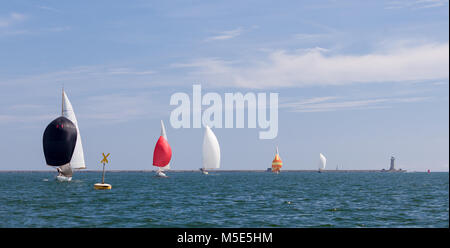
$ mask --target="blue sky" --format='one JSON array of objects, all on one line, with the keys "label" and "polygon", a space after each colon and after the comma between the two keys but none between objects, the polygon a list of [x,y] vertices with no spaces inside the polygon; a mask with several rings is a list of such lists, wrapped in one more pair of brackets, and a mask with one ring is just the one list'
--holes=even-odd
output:
[{"label": "blue sky", "polygon": [[47,170],[42,149],[42,135],[46,125],[59,115],[63,84],[75,110],[82,137],[88,169],[101,169],[102,152],[110,152],[110,169],[151,169],[153,149],[160,132],[159,119],[165,120],[168,138],[173,150],[172,169],[198,169],[201,165],[202,129],[173,129],[169,123],[169,114],[175,107],[168,104],[173,93],[182,92],[192,95],[192,84],[201,84],[203,92],[268,92],[279,93],[279,130],[277,138],[270,140],[258,140],[259,129],[214,129],[222,150],[222,169],[264,169],[270,166],[277,144],[286,169],[317,169],[320,151],[328,158],[328,168],[361,169],[380,169],[388,167],[391,154],[397,157],[397,166],[412,171],[449,171],[449,10],[448,1],[432,0],[395,1],[192,1],[8,1],[0,3],[0,155],[2,159],[0,170]]}]

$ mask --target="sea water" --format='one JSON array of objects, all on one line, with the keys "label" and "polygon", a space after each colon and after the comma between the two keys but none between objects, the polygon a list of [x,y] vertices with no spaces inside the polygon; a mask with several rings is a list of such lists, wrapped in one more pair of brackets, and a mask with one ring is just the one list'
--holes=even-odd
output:
[{"label": "sea water", "polygon": [[57,182],[53,172],[0,172],[0,227],[148,227],[152,228],[167,227],[346,227],[354,228],[359,227],[449,227],[449,173],[345,173],[282,172],[278,174],[263,172],[212,172],[208,175],[204,175],[199,172],[169,172],[167,178],[158,178],[151,172],[107,172],[105,182],[112,185],[112,190],[94,190],[93,185],[101,181],[101,172],[81,172],[75,173],[71,182]]}]

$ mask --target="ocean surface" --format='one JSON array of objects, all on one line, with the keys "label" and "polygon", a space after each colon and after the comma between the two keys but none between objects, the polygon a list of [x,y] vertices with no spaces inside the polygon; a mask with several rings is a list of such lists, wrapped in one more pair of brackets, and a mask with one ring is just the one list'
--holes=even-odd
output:
[{"label": "ocean surface", "polygon": [[288,172],[277,174],[261,172],[212,172],[206,176],[198,172],[169,172],[169,178],[156,178],[152,172],[106,172],[105,182],[112,185],[112,190],[94,190],[93,185],[101,181],[101,172],[75,172],[72,182],[56,182],[54,172],[0,172],[0,227],[137,227],[148,227],[153,228],[172,227],[313,227],[338,228],[342,227],[359,228],[372,227],[376,228],[417,227],[449,227],[449,173],[336,173]]}]

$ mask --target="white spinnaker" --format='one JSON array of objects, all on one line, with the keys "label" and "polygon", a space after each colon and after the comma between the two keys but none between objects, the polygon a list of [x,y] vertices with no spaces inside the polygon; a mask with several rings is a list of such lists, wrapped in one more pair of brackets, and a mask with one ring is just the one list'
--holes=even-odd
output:
[{"label": "white spinnaker", "polygon": [[74,123],[75,126],[77,130],[77,139],[76,144],[72,158],[70,162],[72,169],[84,169],[86,168],[83,149],[82,145],[81,136],[78,126],[77,121],[72,105],[64,91],[63,92],[63,105],[62,112],[63,116],[67,118]]},{"label": "white spinnaker", "polygon": [[[168,141],[166,134],[165,127],[163,122],[161,119],[161,135],[159,135],[163,137],[167,140],[165,141]],[[165,165],[167,166],[161,167],[160,166],[160,170],[169,170],[170,168],[170,161],[169,164]]]},{"label": "white spinnaker", "polygon": [[325,156],[321,153],[320,154],[320,158],[319,169],[325,169],[326,164],[326,160]]},{"label": "white spinnaker", "polygon": [[217,138],[209,127],[210,126],[206,126],[203,143],[203,168],[206,169],[215,169],[220,167],[220,147]]}]

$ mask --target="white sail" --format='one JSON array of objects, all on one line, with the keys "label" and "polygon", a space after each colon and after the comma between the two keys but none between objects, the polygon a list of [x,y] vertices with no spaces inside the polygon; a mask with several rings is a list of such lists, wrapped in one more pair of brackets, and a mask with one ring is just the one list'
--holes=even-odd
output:
[{"label": "white sail", "polygon": [[215,169],[220,167],[220,147],[217,138],[209,127],[210,126],[206,126],[203,143],[203,168],[206,169]]},{"label": "white sail", "polygon": [[[161,135],[159,135],[163,137],[168,141],[166,134],[165,127],[163,122],[161,119]],[[167,166],[161,167],[160,168],[161,172],[162,171],[171,169],[170,168],[170,161],[169,164],[165,165]]]},{"label": "white sail", "polygon": [[74,123],[75,126],[77,130],[77,139],[76,144],[71,161],[70,160],[70,165],[72,169],[84,169],[86,168],[83,149],[82,145],[81,136],[78,126],[76,117],[72,106],[67,96],[63,89],[63,98],[62,115],[67,118]]},{"label": "white sail", "polygon": [[320,160],[319,169],[324,170],[326,165],[326,160],[325,156],[321,153],[320,154]]}]

